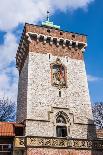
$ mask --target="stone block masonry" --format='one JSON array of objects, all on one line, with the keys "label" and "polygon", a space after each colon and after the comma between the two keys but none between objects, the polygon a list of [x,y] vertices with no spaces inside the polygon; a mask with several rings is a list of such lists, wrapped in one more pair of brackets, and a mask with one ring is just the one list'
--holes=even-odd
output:
[{"label": "stone block masonry", "polygon": [[[86,73],[84,59],[84,52],[87,46],[86,36],[84,35],[71,32],[65,32],[61,30],[55,29],[49,27],[30,25],[32,24],[25,24],[25,25],[21,39],[16,56],[16,63],[19,73],[18,95],[17,106],[17,122],[21,122],[25,124],[24,134],[23,137],[15,137],[14,144],[14,155],[20,154],[27,155],[103,155],[103,141],[96,138],[96,132],[95,127],[93,123],[93,119],[90,98],[89,93]],[[59,134],[62,133],[62,136]]]},{"label": "stone block masonry", "polygon": [[60,138],[42,137],[37,137],[29,136],[25,137],[16,137],[14,143],[14,149],[16,150],[15,153],[19,154],[17,153],[21,151],[18,149],[25,150],[25,153],[27,153],[27,155],[36,155],[34,154],[40,155],[38,154],[43,155],[62,155],[62,154],[65,155],[69,154],[76,155],[102,155],[103,151],[103,141],[99,139],[100,140],[96,140],[72,139]]},{"label": "stone block masonry", "polygon": [[62,149],[52,149],[38,148],[33,149],[35,148],[31,149],[33,148],[29,148],[27,151],[27,155],[103,155],[103,151],[97,151],[83,150],[73,150],[71,149],[72,150]]},{"label": "stone block masonry", "polygon": [[[87,45],[86,40],[86,36],[78,34],[70,33],[44,27],[35,26],[27,24],[26,23],[23,34],[18,50],[16,57],[16,61],[20,76],[19,77],[18,105],[17,112],[17,121],[25,123],[25,131],[24,136],[34,136],[55,137],[57,136],[56,129],[57,124],[56,119],[58,114],[60,113],[66,116],[67,124],[66,122],[68,136],[73,138],[90,139],[95,137],[95,129],[93,124],[93,120],[90,100],[88,88],[87,79],[83,57],[83,52]],[[52,76],[51,64],[55,63],[59,58],[61,65],[63,65],[65,69],[65,74],[66,86],[61,88],[53,86],[52,81]]]},{"label": "stone block masonry", "polygon": [[[58,88],[52,86],[51,83],[51,75],[50,64],[56,60],[57,56],[53,56],[52,54],[50,60],[48,54],[44,54],[32,52],[29,52],[29,56],[27,60],[26,59],[25,64],[20,75],[20,85],[21,89],[19,95],[18,102],[19,100],[18,107],[19,105],[18,115],[19,119],[18,120],[19,122],[28,119],[26,122],[26,135],[41,136],[41,135],[46,136],[56,136],[55,129],[55,124],[56,114],[60,111],[65,111],[66,114],[67,112],[68,117],[71,117],[70,121],[71,123],[70,132],[70,136],[74,137],[75,138],[87,138],[88,125],[86,124],[91,124],[92,116],[90,100],[88,90],[87,81],[84,62],[81,60],[77,60],[69,58],[68,57],[68,62],[65,57],[58,57],[60,58],[62,63],[67,67],[67,88],[63,88],[61,91],[61,97],[59,97],[59,92]],[[20,105],[22,105],[22,109],[21,107]],[[23,114],[23,118],[22,120],[22,116]],[[26,106],[27,103],[27,108]],[[92,129],[92,124],[91,127]]]}]

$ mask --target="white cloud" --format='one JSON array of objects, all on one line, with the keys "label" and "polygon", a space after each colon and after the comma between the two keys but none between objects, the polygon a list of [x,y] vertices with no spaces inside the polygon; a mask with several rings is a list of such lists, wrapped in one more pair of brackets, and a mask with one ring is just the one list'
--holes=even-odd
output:
[{"label": "white cloud", "polygon": [[103,78],[98,77],[90,75],[87,75],[88,82],[94,82],[103,80]]},{"label": "white cloud", "polygon": [[14,35],[12,33],[8,32],[4,37],[4,44],[0,46],[0,98],[6,96],[7,96],[15,100],[17,95],[17,83],[18,77],[17,72],[15,66],[10,66],[11,61],[13,64],[15,61],[15,55],[17,48],[17,44],[16,39]]},{"label": "white cloud", "polygon": [[[9,97],[12,101],[16,101],[17,95],[17,87],[18,77],[16,72],[17,72],[15,68],[14,67],[10,68],[8,67],[6,70],[2,70],[2,73],[0,75],[0,98],[6,97],[4,98]],[[11,75],[12,73],[12,77]]]},{"label": "white cloud", "polygon": [[73,10],[80,8],[86,8],[90,2],[91,4],[91,2],[95,0],[54,0],[56,1],[52,1],[52,4],[57,8],[63,11],[68,10],[66,9]]},{"label": "white cloud", "polygon": [[0,70],[3,69],[8,66],[10,62],[15,61],[14,57],[15,59],[15,55],[17,48],[18,44],[16,42],[16,38],[12,33],[8,32],[4,37],[4,44],[2,45],[0,45]]},{"label": "white cloud", "polygon": [[62,11],[70,10],[74,10],[80,8],[85,8],[89,5],[88,4],[95,0],[4,0],[1,2],[2,6],[0,9],[0,30],[5,30],[5,31],[15,28],[13,27],[17,27],[20,23],[28,22],[32,23],[36,23],[41,20],[45,17],[47,9],[48,11],[48,9],[52,12],[50,13],[54,13],[56,9],[58,9]]},{"label": "white cloud", "polygon": [[11,62],[15,62],[15,52],[16,54],[18,44],[17,43],[17,38],[11,33],[13,29],[14,28],[15,28],[21,23],[29,22],[32,23],[36,23],[41,20],[46,16],[46,11],[49,9],[52,15],[58,8],[61,11],[74,10],[79,8],[83,8],[83,9],[87,7],[89,3],[90,3],[95,0],[4,0],[0,0],[1,4],[0,13],[0,31],[5,31],[7,32],[5,36],[4,37],[4,44],[2,45],[0,45],[0,97],[8,96],[9,97],[14,100],[16,100],[17,94],[17,88],[18,74],[16,69],[14,65],[10,66]]}]

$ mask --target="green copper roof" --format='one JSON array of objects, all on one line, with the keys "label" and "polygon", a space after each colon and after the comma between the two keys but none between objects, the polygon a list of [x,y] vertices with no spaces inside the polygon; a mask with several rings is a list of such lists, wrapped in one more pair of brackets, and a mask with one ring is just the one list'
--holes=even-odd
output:
[{"label": "green copper roof", "polygon": [[60,26],[56,25],[53,24],[53,22],[47,21],[41,23],[43,24],[41,25],[54,28],[59,29],[60,29]]},{"label": "green copper roof", "polygon": [[60,26],[56,25],[54,25],[52,21],[51,23],[49,20],[49,13],[51,12],[47,11],[47,20],[44,22],[42,22],[42,25],[45,26],[57,29],[60,29]]}]

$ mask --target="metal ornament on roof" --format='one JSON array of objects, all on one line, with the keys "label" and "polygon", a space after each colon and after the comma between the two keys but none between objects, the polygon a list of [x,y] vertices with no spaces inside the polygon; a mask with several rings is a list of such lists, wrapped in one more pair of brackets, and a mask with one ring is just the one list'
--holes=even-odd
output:
[{"label": "metal ornament on roof", "polygon": [[47,11],[47,21],[43,22],[42,21],[42,26],[45,26],[57,29],[60,29],[60,26],[56,25],[54,25],[52,21],[51,23],[49,19],[49,13],[51,12]]}]

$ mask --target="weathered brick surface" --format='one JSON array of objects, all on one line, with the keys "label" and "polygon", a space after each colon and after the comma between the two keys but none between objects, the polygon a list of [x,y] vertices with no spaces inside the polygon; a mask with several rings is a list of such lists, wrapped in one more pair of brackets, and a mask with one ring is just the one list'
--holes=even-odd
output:
[{"label": "weathered brick surface", "polygon": [[[35,34],[35,32],[39,34],[50,35],[50,36],[55,37],[67,39],[74,40],[75,41],[86,42],[86,36],[84,35],[79,34],[71,32],[66,32],[59,30],[54,29],[50,29],[50,32],[46,31],[50,28],[36,26],[34,25],[26,24],[26,32],[34,32]],[[62,32],[62,36],[61,33],[60,32]],[[75,38],[74,36],[75,34]]]},{"label": "weathered brick surface", "polygon": [[65,57],[66,55],[67,59],[69,57],[73,59],[80,59],[78,60],[83,59],[83,53],[79,50],[81,49],[77,49],[70,47],[72,48],[68,47],[70,48],[66,47],[64,48],[61,46],[57,47],[57,46],[53,44],[53,45],[48,44],[50,43],[44,44],[41,42],[37,43],[37,41],[33,41],[29,46],[29,51],[31,52],[42,53],[44,54],[49,53],[55,56],[61,56]]},{"label": "weathered brick surface", "polygon": [[[17,62],[17,66],[19,69],[20,72],[24,64],[24,62],[27,56],[29,51],[31,52],[42,53],[51,53],[52,55],[65,56],[69,57],[73,59],[83,59],[83,55],[82,50],[83,52],[83,46],[85,49],[86,41],[86,36],[84,35],[77,34],[69,32],[63,32],[62,30],[62,36],[60,30],[53,29],[49,29],[49,31],[48,33],[48,28],[44,27],[36,26],[28,24],[26,24],[25,27],[23,35],[19,45],[18,51],[16,56]],[[81,48],[78,48],[78,45],[73,46],[65,45],[65,47],[64,48],[63,44],[57,46],[57,43],[53,41],[52,44],[53,45],[50,45],[50,41],[45,43],[44,45],[43,41],[38,40],[38,41],[33,38],[31,39],[32,41],[31,43],[27,41],[28,39],[27,35],[28,31],[30,33],[35,33],[39,35],[46,35],[50,38],[51,37],[60,39],[61,38],[66,41],[66,40],[70,40],[75,42],[75,41],[80,43],[81,41],[83,45]],[[26,43],[26,44],[24,43],[25,41]],[[24,50],[24,54],[23,52]]]},{"label": "weathered brick surface", "polygon": [[29,150],[28,148],[27,155],[103,155],[103,151],[96,151],[82,150],[70,150],[62,149],[64,150],[60,149],[50,149],[36,148],[30,148]]}]

